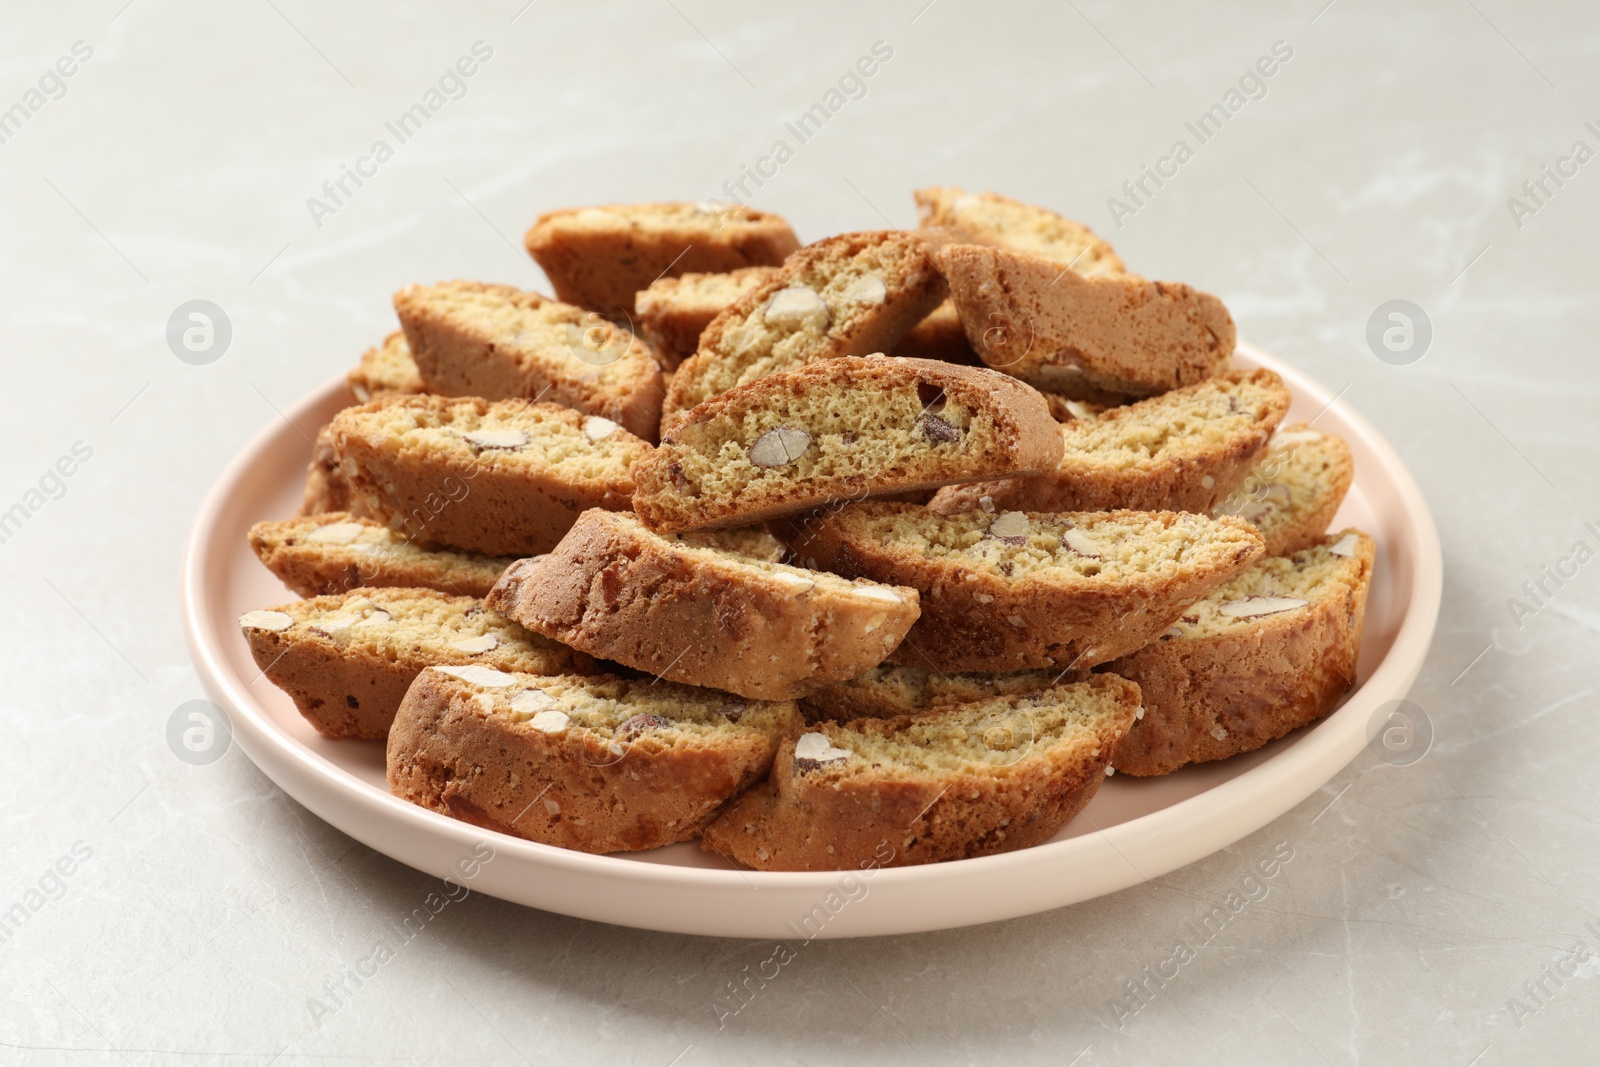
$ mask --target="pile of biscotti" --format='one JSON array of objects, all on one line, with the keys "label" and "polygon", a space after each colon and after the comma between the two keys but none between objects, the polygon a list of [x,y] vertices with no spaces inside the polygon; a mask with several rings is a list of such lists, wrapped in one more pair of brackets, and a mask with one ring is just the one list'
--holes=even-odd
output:
[{"label": "pile of biscotti", "polygon": [[354,402],[320,432],[300,515],[254,526],[252,548],[301,600],[245,613],[240,622],[257,664],[323,734],[385,740],[393,794],[442,814],[535,841],[601,854],[692,841],[752,869],[809,870],[926,863],[1024,848],[1056,835],[1115,770],[1147,777],[1253,750],[1325,715],[1353,682],[1375,543],[1358,530],[1328,531],[1354,473],[1346,443],[1307,424],[1281,426],[1292,398],[1275,372],[1234,368],[1235,324],[1216,296],[1131,274],[1108,244],[1077,222],[997,195],[935,187],[917,192],[921,228],[841,234],[804,246],[774,214],[729,205],[641,204],[559,211],[540,217],[525,239],[556,297],[475,281],[408,286],[393,297],[401,326],[347,376]]}]

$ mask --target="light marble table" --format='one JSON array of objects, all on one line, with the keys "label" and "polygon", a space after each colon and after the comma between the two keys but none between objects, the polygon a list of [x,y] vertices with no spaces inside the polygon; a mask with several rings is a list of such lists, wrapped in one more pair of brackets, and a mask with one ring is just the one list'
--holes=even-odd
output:
[{"label": "light marble table", "polygon": [[[3,579],[0,908],[24,913],[0,943],[0,1063],[445,1063],[822,1064],[1504,1064],[1592,1059],[1600,968],[1600,851],[1596,850],[1598,581],[1587,565],[1533,604],[1523,593],[1598,523],[1596,435],[1600,149],[1600,16],[1592,5],[1471,0],[1032,5],[989,14],[955,0],[807,4],[753,16],[749,4],[656,0],[621,7],[515,0],[457,5],[95,0],[9,7],[0,41],[2,132],[5,471],[0,511],[24,505],[0,546]],[[718,196],[750,168],[766,171],[753,202],[789,216],[803,237],[914,221],[909,189],[938,182],[1005,191],[1086,219],[1143,272],[1221,293],[1249,339],[1335,386],[1394,443],[1432,501],[1448,559],[1441,629],[1413,695],[1437,734],[1426,759],[1394,768],[1366,753],[1301,807],[1219,855],[1141,887],[1051,914],[956,932],[815,945],[719,1028],[716,998],[773,946],[643,933],[539,913],[475,895],[451,906],[359,987],[328,991],[428,891],[431,881],[335,833],[278,791],[236,749],[206,767],[180,762],[165,739],[173,709],[203,695],[179,631],[180,548],[201,496],[242,442],[392,328],[388,294],[406,282],[463,276],[543,286],[518,237],[539,210],[587,202]],[[1269,891],[1141,1001],[1127,990],[1275,847],[1294,851]],[[232,342],[214,363],[182,363],[165,342],[168,316],[194,298],[225,309]],[[1365,338],[1374,309],[1399,298],[1425,309],[1433,340],[1419,360],[1380,362]],[[403,142],[387,129],[479,43],[489,54]],[[827,96],[877,41],[892,54],[871,76]],[[787,126],[818,103],[838,105],[803,143]],[[1231,101],[1228,121],[1202,141],[1186,124]],[[334,203],[321,188],[349,167],[368,174]],[[1229,98],[1274,43],[1288,58]],[[1170,176],[1128,197],[1147,165]]]}]

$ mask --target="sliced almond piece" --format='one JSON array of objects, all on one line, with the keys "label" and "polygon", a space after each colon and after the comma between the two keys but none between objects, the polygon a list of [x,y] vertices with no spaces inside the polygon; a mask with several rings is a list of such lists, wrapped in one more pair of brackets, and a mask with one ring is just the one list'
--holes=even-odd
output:
[{"label": "sliced almond piece", "polygon": [[310,542],[343,545],[349,545],[359,538],[367,527],[355,522],[337,522],[321,526],[308,533],[304,539]]},{"label": "sliced almond piece", "polygon": [[283,612],[267,610],[253,610],[240,615],[239,622],[242,628],[266,630],[272,632],[281,632],[290,628],[295,623],[291,616]]},{"label": "sliced almond piece", "polygon": [[832,762],[849,758],[852,753],[848,750],[832,746],[825,735],[820,733],[808,733],[803,735],[796,741],[795,756],[797,760],[809,760],[817,763]]},{"label": "sliced almond piece", "polygon": [[1220,614],[1234,618],[1253,618],[1293,610],[1307,606],[1309,602],[1303,598],[1276,596],[1252,596],[1239,600],[1231,601],[1223,604],[1217,609]]},{"label": "sliced almond piece", "polygon": [[499,643],[498,638],[491,633],[478,636],[464,638],[452,642],[452,647],[460,651],[472,654],[481,654],[495,649]]},{"label": "sliced almond piece", "polygon": [[523,430],[511,428],[486,428],[461,434],[464,440],[482,449],[496,449],[515,450],[527,446],[531,437]]},{"label": "sliced almond piece", "polygon": [[749,449],[749,458],[754,465],[766,468],[782,467],[800,458],[809,448],[812,442],[810,434],[803,430],[781,427],[764,433]]},{"label": "sliced almond piece", "polygon": [[514,684],[516,679],[510,674],[478,665],[467,665],[463,666],[440,666],[431,668],[456,679],[485,688],[503,688]]},{"label": "sliced almond piece", "polygon": [[1026,537],[1029,533],[1029,522],[1026,515],[1019,511],[1010,511],[1002,514],[993,520],[988,528],[988,534],[998,538],[1009,538]]}]

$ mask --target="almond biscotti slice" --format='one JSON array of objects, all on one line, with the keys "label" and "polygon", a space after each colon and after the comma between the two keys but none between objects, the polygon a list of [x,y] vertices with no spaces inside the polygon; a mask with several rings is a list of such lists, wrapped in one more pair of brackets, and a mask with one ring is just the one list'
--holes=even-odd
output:
[{"label": "almond biscotti slice", "polygon": [[994,246],[1038,256],[1072,268],[1078,275],[1087,276],[1124,272],[1125,266],[1110,244],[1082,224],[1054,212],[992,193],[971,193],[955,187],[930,187],[914,192],[922,226],[952,230],[968,243]]},{"label": "almond biscotti slice", "polygon": [[764,870],[833,870],[875,866],[905,866],[988,855],[1030,847],[1051,839],[1089,802],[1103,780],[1115,749],[1134,721],[1140,701],[1138,686],[1111,675],[1098,676],[1024,696],[1002,696],[974,703],[942,705],[916,717],[817,724],[781,745],[768,781],[740,797],[704,832],[704,847],[751,867]]},{"label": "almond biscotti slice", "polygon": [[1208,514],[1244,481],[1290,406],[1291,396],[1275,372],[1261,369],[1233,372],[1154,397],[1065,422],[1059,427],[1065,448],[1060,465],[1048,474],[943,489],[928,506],[944,514],[982,507],[988,510],[1062,511],[1127,509],[1189,511]]},{"label": "almond biscotti slice", "polygon": [[309,516],[336,512],[349,514],[353,517],[366,517],[370,515],[364,502],[339,467],[337,453],[334,447],[329,423],[319,430],[313,445],[313,455],[307,469],[306,482],[297,516]]},{"label": "almond biscotti slice", "polygon": [[677,530],[744,524],[850,499],[930,488],[954,482],[1054,469],[1061,457],[1060,431],[1038,391],[1000,373],[934,361],[873,356],[836,358],[759,379],[717,396],[696,408],[635,471],[634,509],[653,529]]},{"label": "almond biscotti slice", "polygon": [[1179,283],[1150,281],[1131,274],[1112,273],[1086,277],[1053,260],[1025,253],[970,244],[945,246],[934,257],[945,275],[971,344],[986,364],[1067,396],[1088,395],[1095,390],[1132,396],[1146,396],[1199,382],[1226,368],[1236,344],[1236,327],[1220,299]]},{"label": "almond biscotti slice", "polygon": [[1116,754],[1115,769],[1139,776],[1165,775],[1187,764],[1215,760],[1253,750],[1325,715],[1354,682],[1375,547],[1370,536],[1349,528],[1291,555],[1264,558],[1183,612],[1182,617],[1154,643],[1110,665],[1109,670],[1138,683],[1144,694],[1145,713]]},{"label": "almond biscotti slice", "polygon": [[239,621],[255,661],[270,682],[289,694],[304,717],[319,731],[331,737],[384,738],[411,681],[427,666],[439,664],[478,664],[488,668],[548,673],[591,670],[590,658],[524,629],[488,610],[476,598],[452,596],[425,588],[366,588],[339,595],[328,595],[243,614]]},{"label": "almond biscotti slice", "polygon": [[370,348],[364,353],[358,366],[346,374],[347,387],[358,403],[365,403],[377,397],[393,393],[408,394],[422,393],[426,390],[403,331],[397,330],[390,333],[380,346]]},{"label": "almond biscotti slice", "polygon": [[552,404],[427,396],[391,396],[340,412],[330,427],[341,470],[375,516],[406,537],[427,547],[444,546],[491,555],[525,555],[547,551],[561,539],[580,513],[592,507],[627,509],[634,489],[632,468],[652,447],[609,420]]},{"label": "almond biscotti slice", "polygon": [[953,302],[947,299],[915,325],[893,348],[888,354],[898,357],[923,358],[974,366],[983,366],[982,362],[967,340],[965,331]]},{"label": "almond biscotti slice", "polygon": [[429,588],[453,595],[484,598],[515,557],[497,557],[446,549],[425,549],[404,540],[380,522],[337,511],[282,521],[257,522],[249,532],[250,545],[265,566],[296,594],[306,598],[341,593],[363,586]]},{"label": "almond biscotti slice", "polygon": [[490,400],[525,398],[547,401],[612,420],[642,439],[653,440],[658,430],[662,392],[661,370],[648,344],[596,313],[507,286],[455,280],[431,286],[413,285],[396,293],[393,302],[427,391],[450,396],[475,396]]},{"label": "almond biscotti slice", "polygon": [[1235,514],[1255,524],[1264,537],[1269,556],[1286,555],[1321,541],[1353,481],[1354,468],[1349,446],[1337,435],[1316,430],[1301,422],[1280,428],[1241,486],[1214,509],[1216,514]]},{"label": "almond biscotti slice", "polygon": [[838,235],[800,249],[785,262],[782,273],[744,297],[716,317],[703,333],[698,351],[678,367],[663,405],[662,433],[670,432],[694,406],[725,391],[772,373],[794,370],[817,360],[889,351],[948,295],[945,283],[929,258],[929,245],[916,235],[902,231],[874,231]]},{"label": "almond biscotti slice", "polygon": [[973,672],[949,674],[922,667],[882,664],[853,679],[826,687],[801,700],[801,709],[810,721],[846,721],[858,718],[892,718],[917,715],[942,704],[975,702],[1003,696],[1036,694],[1054,686],[1079,680],[1077,673],[1053,669],[997,673]]},{"label": "almond biscotti slice", "polygon": [[858,675],[890,654],[917,618],[917,594],[912,590],[776,564],[650,532],[632,515],[595,510],[585,514],[552,552],[512,566],[491,593],[486,604],[526,627],[590,654],[684,684],[711,687],[758,699],[791,699]]},{"label": "almond biscotti slice", "polygon": [[1050,667],[1084,669],[1139,649],[1176,621],[1184,609],[1236,575],[1262,554],[1263,542],[1254,528],[1241,519],[1166,512],[990,513],[979,510],[944,516],[914,505],[870,501],[773,527],[798,562],[853,578],[861,577],[916,588],[921,595],[921,617],[889,661],[945,671],[1012,671]]},{"label": "almond biscotti slice", "polygon": [[634,320],[637,328],[655,347],[665,370],[671,371],[697,350],[700,336],[715,317],[742,297],[769,281],[779,273],[779,267],[757,266],[720,273],[691,273],[660,278],[635,295]]},{"label": "almond biscotti slice", "polygon": [[393,794],[418,805],[485,828],[560,847],[595,853],[649,849],[695,838],[727,800],[767,774],[781,739],[799,732],[802,723],[793,703],[740,701],[718,692],[647,680],[516,673],[472,666],[432,668],[421,673],[409,691],[388,737],[387,778]]},{"label": "almond biscotti slice", "polygon": [[525,246],[547,276],[558,298],[622,322],[633,311],[635,294],[659,278],[695,272],[726,272],[753,266],[777,266],[800,245],[788,223],[775,214],[729,204],[645,203],[609,205],[554,211],[541,216],[525,235]]}]

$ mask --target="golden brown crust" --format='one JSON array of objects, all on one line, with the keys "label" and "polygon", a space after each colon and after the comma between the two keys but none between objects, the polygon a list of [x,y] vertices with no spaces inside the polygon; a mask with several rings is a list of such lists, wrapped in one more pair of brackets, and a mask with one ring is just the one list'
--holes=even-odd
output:
[{"label": "golden brown crust", "polygon": [[596,313],[507,286],[455,280],[431,286],[412,285],[395,293],[394,304],[418,370],[429,392],[447,396],[478,397],[489,400],[528,398],[558,404],[612,420],[642,439],[653,440],[659,427],[662,386],[660,368],[648,344]]},{"label": "golden brown crust", "polygon": [[1235,348],[1237,330],[1221,300],[1180,283],[1152,282],[1124,272],[1086,278],[1050,259],[978,245],[951,245],[934,256],[947,278],[970,342],[988,365],[1069,395],[1092,389],[1136,396],[1150,395],[1201,381],[1223,369]]},{"label": "golden brown crust", "polygon": [[[816,360],[887,352],[947,297],[947,286],[929,257],[929,245],[915,234],[903,231],[871,231],[838,235],[803,248],[786,259],[782,272],[723,311],[703,331],[696,354],[683,362],[674,375],[662,408],[662,433],[671,433],[691,408],[720,393],[772,373],[797,369]],[[774,299],[787,290],[807,290],[818,301],[816,314],[780,318],[771,314]],[[852,289],[868,276],[876,279],[876,290]]]},{"label": "golden brown crust", "polygon": [[[619,742],[616,730],[583,728],[575,722],[555,735],[506,713],[505,697],[434,670],[418,676],[397,714],[387,747],[387,777],[392,794],[419,805],[482,827],[565,848],[594,853],[641,850],[693,839],[726,801],[768,772],[779,736],[796,728],[799,718],[792,705],[775,705],[763,731],[726,722],[717,732],[673,740],[653,731]],[[641,712],[662,708],[662,688],[601,676],[588,679],[553,679],[630,699],[637,689],[650,694],[651,703],[640,702]],[[548,684],[553,680],[518,674],[514,684]],[[702,692],[703,699],[712,706],[727,702],[721,694]],[[757,718],[741,708],[738,723]]]},{"label": "golden brown crust", "polygon": [[[368,588],[347,594],[326,596],[265,609],[264,613],[288,615],[294,624],[279,631],[248,622],[262,612],[249,613],[240,621],[254,661],[271,683],[286,692],[312,727],[329,737],[384,738],[411,681],[427,666],[441,664],[478,664],[496,669],[553,672],[591,669],[591,660],[484,610],[480,601],[421,589]],[[391,618],[356,635],[352,627],[318,629],[319,623],[343,617],[371,617],[374,609]],[[473,653],[453,647],[456,640],[493,635],[497,647]]]},{"label": "golden brown crust", "polygon": [[[1100,675],[1077,685],[1052,690],[1046,695],[1094,704],[1088,727],[1060,744],[1035,740],[1019,758],[998,765],[939,771],[878,758],[871,767],[840,775],[796,756],[797,738],[783,741],[768,780],[740,797],[704,833],[704,848],[762,870],[833,870],[875,866],[905,866],[995,854],[1038,845],[1050,839],[1089,802],[1102,781],[1116,746],[1131,724],[1139,702],[1138,687],[1112,675]],[[852,748],[946,720],[963,732],[1013,734],[1011,719],[1027,722],[1028,698],[1010,697],[975,705],[944,706],[917,718],[867,719],[819,726],[831,744]]]},{"label": "golden brown crust", "polygon": [[[635,470],[634,510],[654,529],[675,530],[745,524],[873,495],[905,493],[976,478],[995,478],[1019,471],[1053,470],[1061,456],[1060,432],[1042,396],[1022,382],[988,370],[926,360],[871,356],[834,359],[756,380],[701,403]],[[761,442],[786,431],[804,445],[784,454],[788,460],[775,466],[759,464]]]},{"label": "golden brown crust", "polygon": [[611,205],[554,211],[542,215],[525,234],[525,247],[547,275],[557,298],[623,322],[633,312],[635,295],[657,279],[695,272],[714,273],[755,266],[777,266],[800,245],[789,224],[778,215],[733,205],[677,203]]},{"label": "golden brown crust", "polygon": [[249,532],[250,545],[264,565],[290,589],[304,598],[341,593],[360,587],[417,587],[434,589],[447,594],[483,598],[515,557],[494,557],[451,550],[429,550],[408,544],[377,520],[358,518],[343,512],[331,512],[289,520],[256,522]]},{"label": "golden brown crust", "polygon": [[651,533],[632,516],[592,510],[584,515],[552,553],[511,567],[488,598],[489,606],[528,628],[591,654],[681,683],[716,688],[758,699],[789,699],[857,675],[885,659],[917,618],[915,591],[857,583],[696,546]]},{"label": "golden brown crust", "polygon": [[1374,558],[1372,540],[1350,529],[1324,539],[1322,544],[1295,557],[1326,556],[1326,547],[1353,533],[1355,537],[1345,580],[1329,583],[1304,607],[1252,620],[1252,624],[1209,636],[1161,639],[1106,668],[1138,683],[1144,694],[1145,712],[1117,752],[1115,769],[1138,776],[1165,775],[1187,764],[1215,760],[1254,750],[1324,716],[1354,683],[1367,594]]},{"label": "golden brown crust", "polygon": [[[630,505],[635,483],[628,471],[651,447],[621,428],[607,427],[603,439],[589,441],[586,428],[594,425],[581,413],[551,404],[426,396],[391,396],[341,412],[332,423],[332,438],[344,473],[374,515],[408,539],[424,546],[445,546],[492,555],[520,556],[551,550],[583,511],[596,507],[625,511]],[[478,447],[465,436],[484,426],[509,427],[526,434],[529,442],[521,448]]]},{"label": "golden brown crust", "polygon": [[1246,479],[1289,407],[1292,398],[1275,371],[1258,369],[1231,372],[1204,382],[1061,424],[1064,454],[1056,470],[1041,476],[1017,477],[944,489],[928,505],[937,512],[954,513],[985,505],[997,510],[1064,511],[1108,510],[1118,508],[1209,513]]},{"label": "golden brown crust", "polygon": [[938,537],[951,525],[970,531],[981,547],[999,546],[1003,538],[988,539],[980,532],[994,520],[980,511],[945,517],[912,505],[868,501],[774,530],[798,561],[849,577],[862,577],[916,588],[921,595],[921,616],[889,662],[944,671],[1013,671],[1047,667],[1085,669],[1137,650],[1173,623],[1186,607],[1247,567],[1262,553],[1262,539],[1252,526],[1237,518],[1213,519],[1167,512],[1027,513],[1031,536],[1063,544],[1068,528],[1079,529],[1111,546],[1127,538],[1124,525],[1142,531],[1137,537],[1170,538],[1179,558],[1161,569],[1139,569],[1116,578],[1059,567],[1009,577],[1004,559],[996,567],[965,551],[937,555],[882,531],[885,524],[932,531]]},{"label": "golden brown crust", "polygon": [[659,278],[635,296],[634,317],[638,330],[655,346],[664,370],[671,371],[698,349],[700,336],[715,317],[747,293],[768,282],[780,272],[778,267],[757,266],[738,269],[722,274],[695,273]]}]

